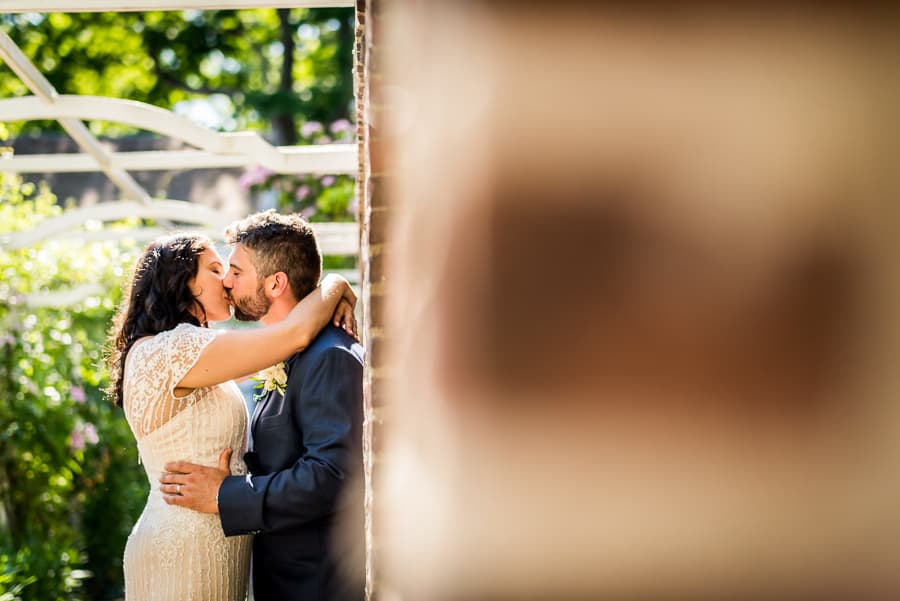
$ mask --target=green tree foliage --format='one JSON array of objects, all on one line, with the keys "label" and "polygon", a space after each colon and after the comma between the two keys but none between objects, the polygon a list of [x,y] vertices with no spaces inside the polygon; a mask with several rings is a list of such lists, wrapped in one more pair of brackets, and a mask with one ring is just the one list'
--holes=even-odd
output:
[{"label": "green tree foliage", "polygon": [[[352,78],[353,10],[349,8],[323,8],[319,9],[270,9],[131,13],[39,14],[7,15],[0,17],[0,24],[61,94],[100,95],[142,101],[169,109],[185,101],[208,99],[224,114],[218,128],[225,130],[267,130],[275,144],[295,144],[299,125],[307,121],[330,122],[351,116],[353,89]],[[0,97],[20,96],[30,93],[4,64],[0,69]],[[53,122],[32,122],[13,126],[13,133],[34,133],[59,127]],[[115,135],[133,132],[117,124],[91,123],[96,134]]]},{"label": "green tree foliage", "polygon": [[[0,253],[0,444],[0,600],[110,599],[122,595],[122,557],[125,540],[146,498],[147,485],[130,432],[122,414],[100,391],[106,377],[101,353],[111,316],[121,295],[121,280],[134,260],[137,248],[120,243],[85,243],[73,240],[50,240],[29,247]],[[17,177],[0,172],[0,236],[33,228],[37,223],[62,211],[49,190],[24,183]],[[66,307],[34,307],[25,303],[28,294],[67,290],[90,283],[100,283],[103,290]]]}]

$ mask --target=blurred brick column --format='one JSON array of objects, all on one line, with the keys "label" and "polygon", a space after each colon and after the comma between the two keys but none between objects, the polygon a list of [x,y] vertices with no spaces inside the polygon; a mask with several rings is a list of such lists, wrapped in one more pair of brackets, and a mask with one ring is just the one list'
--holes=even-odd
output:
[{"label": "blurred brick column", "polygon": [[[366,31],[369,135],[364,246],[369,415],[384,420],[370,423],[369,475],[374,477],[374,542],[370,579],[376,599],[412,601],[561,601],[569,599],[898,598],[898,536],[900,488],[879,475],[896,473],[898,408],[896,367],[900,338],[892,339],[900,290],[895,261],[866,260],[897,243],[881,214],[896,184],[880,170],[896,139],[883,134],[896,100],[875,112],[873,99],[895,99],[896,24],[881,18],[849,24],[845,17],[755,8],[707,11],[614,10],[602,3],[480,0],[370,0]],[[883,300],[856,303],[873,281],[896,282]],[[869,352],[880,356],[871,370],[858,359]],[[385,380],[385,361],[397,372]]]}]

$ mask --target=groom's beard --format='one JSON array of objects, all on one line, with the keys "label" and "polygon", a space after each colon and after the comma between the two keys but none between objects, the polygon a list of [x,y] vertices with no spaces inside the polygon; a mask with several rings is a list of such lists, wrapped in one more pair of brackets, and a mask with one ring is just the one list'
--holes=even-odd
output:
[{"label": "groom's beard", "polygon": [[260,283],[257,288],[255,295],[247,297],[236,298],[229,293],[229,297],[233,302],[234,317],[241,321],[257,321],[268,312],[271,306],[271,300],[266,297],[264,292],[262,283]]}]

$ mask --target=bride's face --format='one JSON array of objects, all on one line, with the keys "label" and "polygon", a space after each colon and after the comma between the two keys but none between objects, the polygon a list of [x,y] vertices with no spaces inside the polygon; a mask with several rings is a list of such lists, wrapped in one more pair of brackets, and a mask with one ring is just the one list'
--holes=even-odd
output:
[{"label": "bride's face", "polygon": [[222,259],[213,248],[207,248],[198,257],[198,273],[189,283],[192,292],[205,311],[207,321],[224,321],[230,318],[230,304],[227,298],[222,281],[225,274],[225,268]]}]

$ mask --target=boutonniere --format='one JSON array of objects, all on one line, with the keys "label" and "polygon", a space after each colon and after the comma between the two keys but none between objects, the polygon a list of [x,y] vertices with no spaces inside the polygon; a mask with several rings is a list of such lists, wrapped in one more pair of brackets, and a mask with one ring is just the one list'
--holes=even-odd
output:
[{"label": "boutonniere", "polygon": [[273,366],[259,372],[250,379],[257,382],[255,389],[260,391],[254,395],[254,400],[259,401],[267,393],[273,390],[278,391],[283,396],[286,388],[287,378],[286,366],[283,361]]}]

